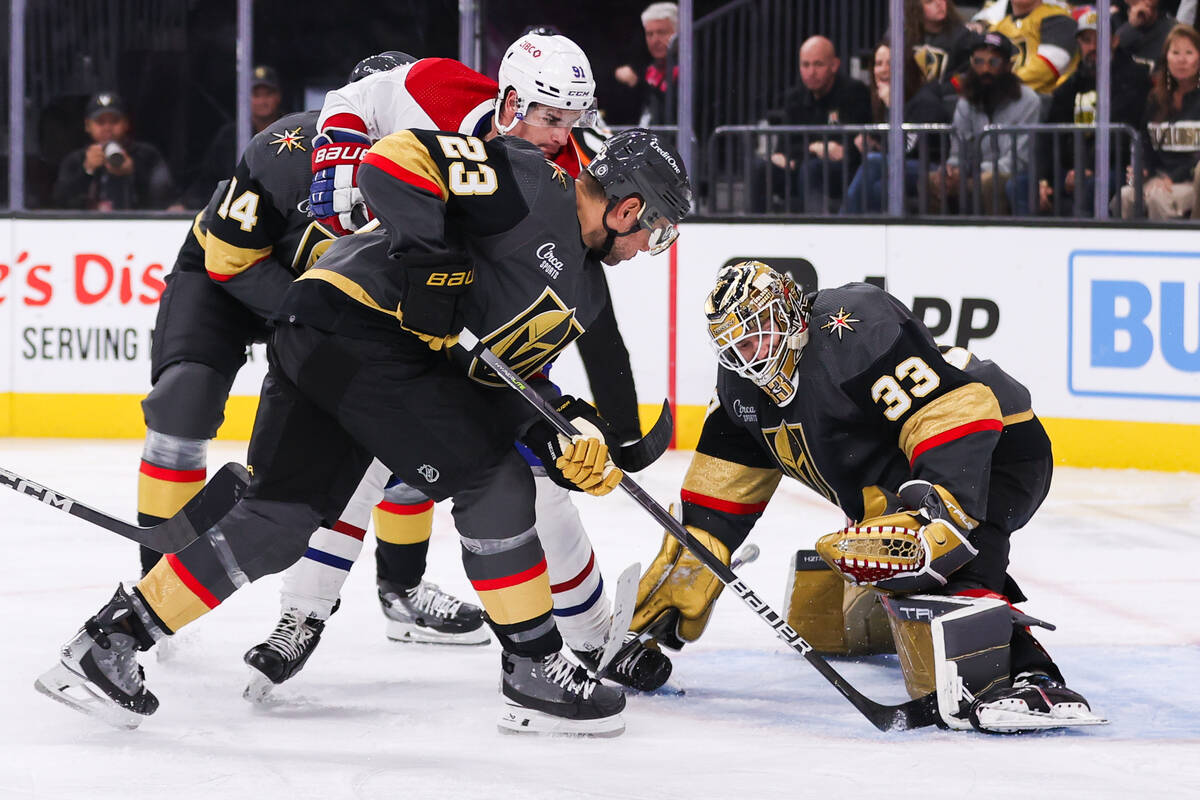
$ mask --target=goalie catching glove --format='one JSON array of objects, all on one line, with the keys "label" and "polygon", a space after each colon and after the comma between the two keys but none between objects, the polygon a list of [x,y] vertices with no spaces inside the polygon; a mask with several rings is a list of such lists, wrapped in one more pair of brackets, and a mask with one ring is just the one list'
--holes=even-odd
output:
[{"label": "goalie catching glove", "polygon": [[869,518],[820,538],[815,547],[823,560],[852,584],[869,584],[880,590],[893,593],[908,593],[935,590],[947,583],[947,577],[974,557],[978,551],[968,540],[966,532],[974,528],[978,523],[966,515],[952,495],[945,489],[922,480],[913,480],[902,485],[898,492],[902,510]]},{"label": "goalie catching glove", "polygon": [[549,422],[539,421],[530,428],[523,438],[524,443],[539,457],[552,481],[569,490],[582,491],[595,496],[602,496],[611,492],[620,482],[624,474],[609,457],[608,426],[592,405],[569,395],[563,395],[554,402],[555,410],[570,421],[579,433],[569,438],[555,429]]},{"label": "goalie catching glove", "polygon": [[331,130],[313,137],[312,178],[309,200],[310,214],[339,235],[345,235],[355,230],[371,218],[357,184],[357,171],[362,160],[372,146],[366,137],[353,131]]},{"label": "goalie catching glove", "polygon": [[[707,625],[715,603],[725,585],[670,533],[665,533],[660,551],[639,582],[636,607],[630,628],[639,634],[648,629],[661,644],[676,650],[700,637]],[[730,549],[716,537],[699,528],[686,526],[688,531],[723,563],[729,565],[731,558]]]}]

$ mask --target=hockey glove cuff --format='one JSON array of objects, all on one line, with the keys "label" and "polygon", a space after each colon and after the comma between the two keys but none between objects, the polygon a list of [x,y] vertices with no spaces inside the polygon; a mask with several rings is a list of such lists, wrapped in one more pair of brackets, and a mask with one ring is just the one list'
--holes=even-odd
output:
[{"label": "hockey glove cuff", "polygon": [[935,590],[947,583],[948,576],[973,558],[979,551],[968,541],[967,532],[978,523],[963,513],[959,504],[947,490],[924,481],[908,481],[897,493],[905,509],[873,517],[822,537],[817,541],[816,550],[823,560],[852,584],[868,584],[888,593],[909,593]]},{"label": "hockey glove cuff", "polygon": [[[673,536],[666,532],[660,550],[640,581],[631,630],[640,633],[648,629],[654,629],[656,637],[662,644],[676,650],[700,637],[706,627],[714,605],[725,585]],[[691,526],[685,526],[692,535],[726,565],[730,564],[730,550],[724,543],[704,530]]]}]

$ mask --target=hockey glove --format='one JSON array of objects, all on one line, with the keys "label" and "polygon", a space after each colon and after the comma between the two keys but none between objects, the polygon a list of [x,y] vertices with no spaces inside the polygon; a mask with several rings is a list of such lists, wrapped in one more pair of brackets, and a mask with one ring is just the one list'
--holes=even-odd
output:
[{"label": "hockey glove", "polygon": [[355,230],[371,218],[357,185],[357,172],[360,162],[370,149],[370,142],[365,136],[351,131],[332,130],[314,137],[312,160],[313,177],[310,188],[310,214],[339,235],[345,235]]},{"label": "hockey glove", "polygon": [[570,438],[560,433],[546,421],[536,422],[521,439],[542,462],[548,476],[557,484],[570,490],[583,491],[596,496],[608,495],[619,483],[625,474],[610,459],[607,438],[611,436],[607,426],[593,406],[569,395],[564,395],[554,401],[555,409],[570,421],[580,433]]},{"label": "hockey glove", "polygon": [[399,305],[401,324],[403,328],[417,336],[434,351],[454,346],[462,326],[456,315],[458,297],[467,291],[473,280],[473,270],[462,253],[445,252],[441,253],[414,253],[401,255],[398,260],[404,268],[408,282],[404,296]]},{"label": "hockey glove", "polygon": [[912,480],[901,486],[897,494],[905,510],[871,518],[820,538],[816,545],[817,552],[832,568],[853,584],[869,584],[882,591],[902,594],[935,590],[947,583],[947,577],[977,554],[976,548],[969,543],[966,532],[979,524],[963,513],[958,503],[946,489],[921,480]]},{"label": "hockey glove", "polygon": [[[636,607],[630,628],[639,633],[651,629],[655,638],[662,644],[676,650],[700,637],[706,627],[715,602],[725,585],[673,536],[665,532],[660,551],[639,582]],[[726,565],[730,564],[730,552],[724,543],[704,530],[688,525],[687,530],[703,545]]]}]

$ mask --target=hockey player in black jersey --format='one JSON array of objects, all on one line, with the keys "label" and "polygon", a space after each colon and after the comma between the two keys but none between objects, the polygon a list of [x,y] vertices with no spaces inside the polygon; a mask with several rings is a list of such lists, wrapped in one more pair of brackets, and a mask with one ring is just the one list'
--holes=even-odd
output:
[{"label": "hockey player in black jersey", "polygon": [[598,495],[612,491],[622,474],[609,457],[601,418],[585,403],[565,397],[558,404],[583,432],[569,440],[535,419],[523,400],[501,386],[484,366],[453,346],[458,331],[468,328],[535,386],[539,370],[584,330],[600,310],[597,271],[643,252],[659,253],[669,247],[691,202],[691,188],[679,156],[648,130],[617,134],[575,182],[525,140],[502,136],[487,142],[458,133],[405,130],[376,142],[360,167],[359,184],[378,225],[333,242],[315,264],[287,289],[269,345],[269,365],[250,446],[251,483],[237,505],[192,545],[159,561],[131,592],[119,590],[62,650],[59,663],[38,680],[39,689],[64,703],[133,726],[157,708],[133,657],[218,605],[245,583],[287,567],[299,557],[315,527],[334,522],[374,455],[409,485],[436,500],[452,497],[466,570],[501,646],[502,729],[615,736],[623,730],[624,697],[563,657],[533,511],[533,477],[511,442],[522,438],[561,484]]},{"label": "hockey player in black jersey", "polygon": [[[927,328],[891,295],[864,283],[802,295],[792,278],[756,261],[724,267],[705,303],[709,334],[720,364],[717,389],[681,491],[682,521],[724,563],[751,531],[783,476],[800,481],[842,509],[852,524],[817,541],[816,554],[798,553],[789,595],[788,622],[815,647],[831,653],[877,652],[894,644],[913,697],[938,689],[947,693],[943,715],[951,726],[1006,731],[1100,723],[1081,696],[1066,687],[1060,670],[1028,630],[1033,620],[1008,605],[1026,599],[1008,571],[1009,536],[1028,522],[1049,490],[1052,467],[1050,440],[1031,408],[1029,391],[990,361],[981,361],[960,348],[939,349]],[[632,629],[676,650],[701,635],[723,585],[669,535],[641,581]]]}]

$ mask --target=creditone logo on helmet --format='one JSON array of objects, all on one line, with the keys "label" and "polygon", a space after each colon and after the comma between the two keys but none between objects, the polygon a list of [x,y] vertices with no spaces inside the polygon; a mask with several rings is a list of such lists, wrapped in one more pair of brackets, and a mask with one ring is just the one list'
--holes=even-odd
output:
[{"label": "creditone logo on helmet", "polygon": [[724,267],[719,271],[715,286],[706,299],[705,306],[710,342],[721,366],[751,381],[765,391],[777,405],[786,406],[795,396],[795,376],[800,354],[808,339],[808,321],[803,309],[799,289],[789,275],[777,272],[762,262],[747,261]]}]

